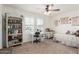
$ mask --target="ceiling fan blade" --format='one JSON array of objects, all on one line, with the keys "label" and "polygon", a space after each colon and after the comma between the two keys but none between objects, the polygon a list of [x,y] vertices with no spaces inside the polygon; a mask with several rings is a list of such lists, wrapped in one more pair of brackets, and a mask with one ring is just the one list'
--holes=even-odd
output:
[{"label": "ceiling fan blade", "polygon": [[60,9],[52,9],[54,10],[49,10],[52,11],[60,11]]}]

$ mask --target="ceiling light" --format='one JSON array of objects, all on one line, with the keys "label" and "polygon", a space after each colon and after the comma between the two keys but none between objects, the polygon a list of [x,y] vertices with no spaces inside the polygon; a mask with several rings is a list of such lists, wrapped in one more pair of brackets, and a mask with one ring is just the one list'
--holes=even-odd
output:
[{"label": "ceiling light", "polygon": [[47,11],[49,12],[44,12],[45,15],[50,15],[51,13],[51,11]]}]

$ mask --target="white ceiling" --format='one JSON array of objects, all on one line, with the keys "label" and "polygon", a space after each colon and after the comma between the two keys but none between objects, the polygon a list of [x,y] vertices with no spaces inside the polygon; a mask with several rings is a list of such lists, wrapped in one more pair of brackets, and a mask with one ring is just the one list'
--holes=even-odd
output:
[{"label": "white ceiling", "polygon": [[[31,12],[37,13],[44,14],[45,9],[46,5],[44,4],[12,4],[10,5],[6,5],[8,6],[20,8],[25,10]],[[79,10],[79,4],[56,4],[55,3],[54,8],[59,8],[61,10],[57,12],[58,11],[52,11],[52,14],[50,15],[54,15],[66,12],[74,11],[75,10]]]}]

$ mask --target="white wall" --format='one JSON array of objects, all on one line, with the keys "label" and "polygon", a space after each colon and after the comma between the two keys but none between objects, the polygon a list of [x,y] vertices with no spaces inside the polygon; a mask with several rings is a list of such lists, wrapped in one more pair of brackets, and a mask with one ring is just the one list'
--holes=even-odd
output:
[{"label": "white wall", "polygon": [[[3,6],[3,13],[8,13],[10,15],[14,16],[18,16],[23,15],[25,17],[23,18],[27,17],[31,17],[35,19],[40,18],[44,19],[44,28],[48,28],[49,27],[50,28],[51,27],[50,24],[51,20],[50,17],[43,15],[30,12],[25,11],[25,10],[13,7],[7,6]],[[25,33],[24,25],[24,21],[25,19],[23,21],[23,42],[27,42],[31,40],[28,38],[30,38],[29,34],[27,35],[26,31]]]},{"label": "white wall", "polygon": [[0,5],[0,50],[2,47],[2,5]]},{"label": "white wall", "polygon": [[[57,32],[66,33],[67,30],[71,30],[69,31],[74,32],[77,30],[79,30],[79,26],[66,25],[60,25],[56,27],[55,28],[55,24],[51,24],[51,26],[54,25],[54,27]],[[69,11],[65,13],[58,14],[58,15],[52,18],[52,22],[55,22],[55,20],[59,20],[61,16],[62,17],[72,17],[79,16],[79,10],[75,10],[73,11]],[[52,28],[53,30],[53,27]]]}]

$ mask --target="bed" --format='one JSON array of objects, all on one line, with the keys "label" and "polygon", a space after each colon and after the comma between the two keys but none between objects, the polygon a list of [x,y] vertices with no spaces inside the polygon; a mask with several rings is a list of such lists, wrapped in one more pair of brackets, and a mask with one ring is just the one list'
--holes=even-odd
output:
[{"label": "bed", "polygon": [[57,33],[55,34],[54,35],[54,40],[61,42],[61,43],[66,45],[69,46],[75,47],[79,47],[79,37],[74,36],[76,35],[64,34]]}]

